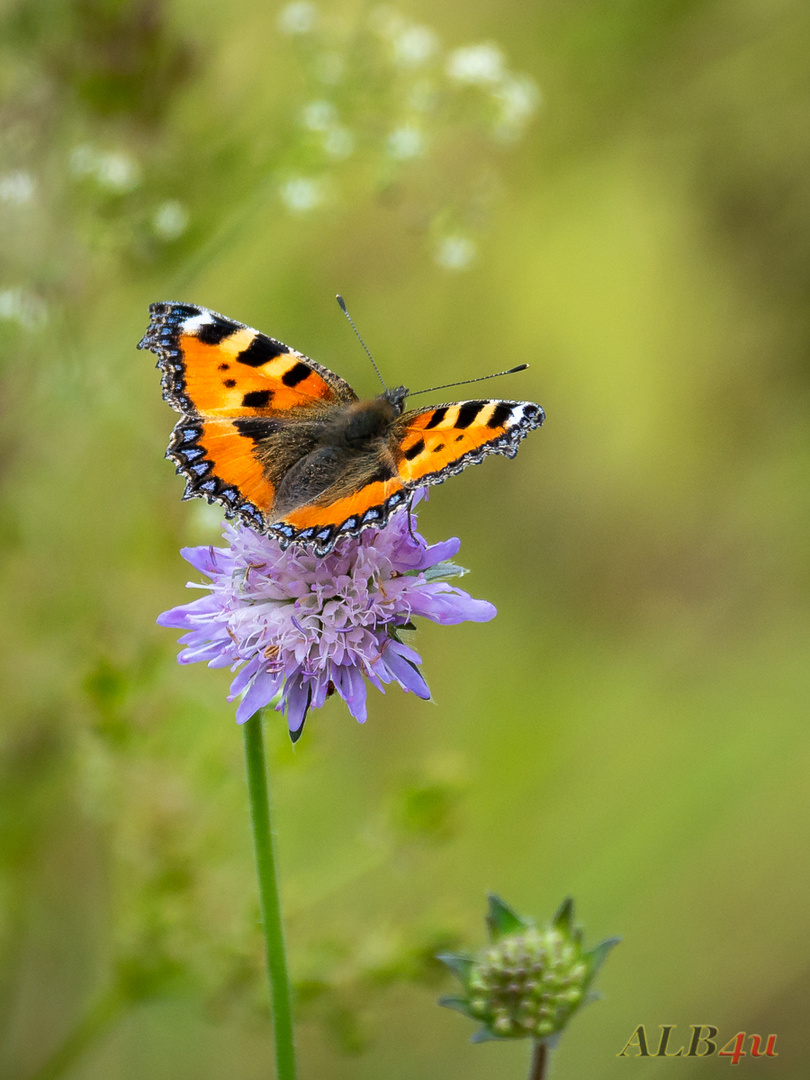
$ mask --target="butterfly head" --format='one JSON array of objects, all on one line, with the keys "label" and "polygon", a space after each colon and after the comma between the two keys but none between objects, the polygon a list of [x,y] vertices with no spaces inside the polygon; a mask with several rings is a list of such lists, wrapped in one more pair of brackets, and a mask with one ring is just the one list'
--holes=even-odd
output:
[{"label": "butterfly head", "polygon": [[327,430],[330,438],[355,449],[366,448],[377,440],[389,435],[394,423],[403,411],[403,405],[407,392],[406,388],[401,387],[391,391],[387,390],[375,398],[355,401],[335,411],[333,419]]},{"label": "butterfly head", "polygon": [[392,389],[387,389],[381,397],[391,403],[395,408],[398,414],[402,413],[405,401],[409,393],[408,387],[400,386]]}]

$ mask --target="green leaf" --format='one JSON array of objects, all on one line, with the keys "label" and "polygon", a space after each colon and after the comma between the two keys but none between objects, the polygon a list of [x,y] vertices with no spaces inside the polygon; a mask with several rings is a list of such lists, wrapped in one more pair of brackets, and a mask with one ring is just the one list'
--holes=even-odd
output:
[{"label": "green leaf", "polygon": [[572,897],[567,897],[563,902],[552,920],[552,926],[570,936],[573,928],[574,910],[574,903]]},{"label": "green leaf", "polygon": [[495,1034],[486,1028],[481,1028],[473,1034],[470,1041],[473,1043],[480,1043],[488,1041],[505,1041],[503,1038]]},{"label": "green leaf", "polygon": [[466,999],[456,997],[446,996],[438,999],[438,1005],[449,1008],[461,1013],[466,1016],[473,1018],[473,1014],[470,1009],[470,1004]]},{"label": "green leaf", "polygon": [[489,893],[488,897],[489,909],[486,919],[492,941],[496,941],[511,934],[519,933],[529,928],[532,924],[519,916],[514,910],[495,894]]},{"label": "green leaf", "polygon": [[427,582],[439,579],[446,579],[463,576],[467,574],[468,570],[450,561],[446,561],[437,564],[422,571]]},{"label": "green leaf", "polygon": [[442,953],[437,955],[437,959],[446,965],[466,986],[469,980],[470,974],[475,962],[473,958],[467,955],[462,954]]},{"label": "green leaf", "polygon": [[610,952],[615,946],[621,942],[621,938],[616,937],[607,939],[598,944],[592,949],[584,954],[583,958],[589,964],[592,975],[596,973],[602,965]]}]

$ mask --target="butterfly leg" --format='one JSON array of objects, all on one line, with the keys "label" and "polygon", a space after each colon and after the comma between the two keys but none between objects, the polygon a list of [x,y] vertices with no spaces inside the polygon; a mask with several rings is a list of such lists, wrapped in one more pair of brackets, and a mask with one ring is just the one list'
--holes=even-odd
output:
[{"label": "butterfly leg", "polygon": [[413,505],[414,491],[408,494],[407,509],[407,516],[408,528],[410,535],[416,546],[420,546],[418,537],[415,534],[413,530]]}]

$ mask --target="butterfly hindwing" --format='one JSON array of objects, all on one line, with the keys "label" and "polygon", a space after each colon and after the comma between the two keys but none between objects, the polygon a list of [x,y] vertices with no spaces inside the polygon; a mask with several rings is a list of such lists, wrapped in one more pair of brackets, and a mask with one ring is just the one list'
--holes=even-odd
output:
[{"label": "butterfly hindwing", "polygon": [[166,456],[172,460],[187,482],[184,498],[203,496],[210,502],[219,502],[230,516],[237,515],[252,527],[264,531],[271,512],[282,473],[278,462],[276,468],[268,469],[256,451],[257,442],[276,435],[279,429],[273,420],[244,418],[224,419],[205,419],[183,416],[175,426]]},{"label": "butterfly hindwing", "polygon": [[458,473],[468,465],[480,462],[489,454],[497,453],[512,457],[516,454],[519,442],[532,429],[542,425],[545,415],[539,406],[530,402],[491,400],[478,400],[443,404],[406,413],[395,422],[393,430],[396,439],[398,471],[404,484],[411,487],[440,483],[449,476]]},{"label": "butterfly hindwing", "polygon": [[341,536],[357,535],[366,528],[383,528],[396,510],[408,504],[409,494],[397,476],[377,479],[371,474],[358,485],[357,489],[331,501],[315,502],[298,508],[286,514],[283,519],[270,525],[267,531],[278,538],[284,547],[292,541],[311,543],[319,554],[330,550]]}]

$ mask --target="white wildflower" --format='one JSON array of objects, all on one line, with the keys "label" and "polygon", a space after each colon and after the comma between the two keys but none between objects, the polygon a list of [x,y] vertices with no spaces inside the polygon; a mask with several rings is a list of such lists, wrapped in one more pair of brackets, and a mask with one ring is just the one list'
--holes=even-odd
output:
[{"label": "white wildflower", "polygon": [[517,76],[509,74],[493,91],[493,96],[499,107],[499,114],[496,124],[496,131],[505,138],[519,138],[526,125],[537,110],[541,100],[539,88],[531,77],[524,75]]},{"label": "white wildflower", "polygon": [[438,51],[439,43],[438,35],[429,27],[422,25],[408,25],[395,34],[392,42],[394,59],[396,63],[404,67],[418,67],[425,63]]},{"label": "white wildflower", "polygon": [[313,131],[325,132],[334,124],[337,118],[337,110],[333,103],[325,100],[317,100],[309,103],[304,107],[302,115],[302,122],[305,127]]},{"label": "white wildflower", "polygon": [[189,222],[189,213],[184,204],[177,200],[167,200],[157,208],[153,217],[153,228],[158,237],[165,241],[173,241],[180,237],[187,229]]},{"label": "white wildflower", "polygon": [[437,245],[434,256],[436,263],[444,269],[456,271],[467,269],[475,259],[477,252],[476,244],[469,238],[459,234],[450,234],[442,238]]},{"label": "white wildflower", "polygon": [[387,147],[389,156],[398,160],[405,160],[417,157],[424,153],[426,145],[424,134],[420,129],[412,125],[404,125],[392,131],[388,138]]},{"label": "white wildflower", "polygon": [[484,86],[497,84],[504,77],[505,71],[504,56],[499,47],[493,43],[482,43],[456,49],[449,55],[447,63],[447,74],[453,80],[462,84]]},{"label": "white wildflower", "polygon": [[36,181],[30,172],[20,170],[0,176],[0,201],[19,206],[32,202],[36,192]]},{"label": "white wildflower", "polygon": [[86,144],[75,148],[70,158],[70,169],[75,177],[93,179],[100,186],[118,194],[123,194],[136,188],[141,183],[141,170],[134,158],[122,151],[103,151]]},{"label": "white wildflower", "polygon": [[289,210],[299,213],[305,213],[314,209],[323,202],[324,196],[323,185],[318,180],[306,177],[292,177],[281,184],[279,192],[282,200]]},{"label": "white wildflower", "polygon": [[122,152],[103,153],[99,160],[96,177],[101,186],[118,193],[124,193],[132,190],[139,185],[141,177],[140,167],[133,158]]},{"label": "white wildflower", "polygon": [[317,7],[308,0],[295,0],[282,8],[278,16],[277,25],[282,32],[289,35],[300,35],[310,33],[315,27],[317,20]]},{"label": "white wildflower", "polygon": [[41,327],[47,320],[47,308],[44,302],[37,296],[18,287],[0,291],[0,321],[15,322],[24,329],[35,330]]}]

